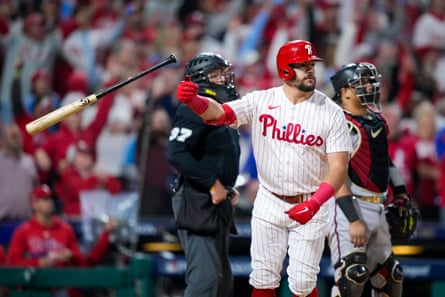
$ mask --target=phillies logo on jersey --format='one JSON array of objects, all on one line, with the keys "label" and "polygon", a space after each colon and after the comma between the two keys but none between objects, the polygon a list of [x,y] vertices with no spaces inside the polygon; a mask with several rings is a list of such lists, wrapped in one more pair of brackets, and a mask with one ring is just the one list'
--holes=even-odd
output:
[{"label": "phillies logo on jersey", "polygon": [[260,115],[259,120],[262,124],[262,136],[266,137],[271,134],[272,139],[275,139],[292,143],[307,145],[312,146],[321,146],[324,142],[321,136],[317,136],[312,134],[306,134],[304,129],[297,123],[289,123],[281,129],[277,126],[277,120],[272,116],[268,114]]}]

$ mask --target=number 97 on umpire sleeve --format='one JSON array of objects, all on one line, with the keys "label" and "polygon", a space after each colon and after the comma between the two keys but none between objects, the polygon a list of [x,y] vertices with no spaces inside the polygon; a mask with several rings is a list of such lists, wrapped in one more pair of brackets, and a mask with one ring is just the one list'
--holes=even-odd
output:
[{"label": "number 97 on umpire sleeve", "polygon": [[171,141],[175,140],[182,143],[186,141],[192,134],[192,130],[187,128],[185,128],[173,127],[170,133],[169,140],[170,141]]}]

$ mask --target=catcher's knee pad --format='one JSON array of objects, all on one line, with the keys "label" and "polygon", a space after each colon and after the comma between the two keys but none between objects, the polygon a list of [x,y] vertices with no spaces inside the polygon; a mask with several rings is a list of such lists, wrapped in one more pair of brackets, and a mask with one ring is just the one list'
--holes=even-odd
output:
[{"label": "catcher's knee pad", "polygon": [[335,268],[339,273],[335,282],[338,289],[338,291],[335,296],[348,297],[361,296],[364,288],[364,285],[367,281],[369,277],[369,273],[368,269],[366,265],[367,259],[366,253],[359,252],[361,253],[352,253],[342,258],[335,266]]},{"label": "catcher's knee pad", "polygon": [[386,260],[383,264],[379,264],[377,268],[373,271],[371,275],[370,280],[372,287],[375,291],[377,296],[381,296],[402,297],[403,282],[404,276],[403,270],[397,259],[395,259],[392,253]]}]

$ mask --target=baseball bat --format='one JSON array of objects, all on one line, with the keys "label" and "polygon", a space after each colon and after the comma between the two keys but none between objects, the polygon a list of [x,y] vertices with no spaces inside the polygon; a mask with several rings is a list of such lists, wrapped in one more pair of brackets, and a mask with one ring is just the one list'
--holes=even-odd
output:
[{"label": "baseball bat", "polygon": [[177,58],[172,53],[170,56],[157,64],[134,75],[107,88],[73,102],[60,107],[59,108],[40,117],[26,124],[26,130],[30,135],[34,135],[48,128],[61,121],[65,118],[84,109],[84,108],[97,102],[101,98],[113,91],[124,86],[143,76],[160,68],[168,64],[175,63]]}]

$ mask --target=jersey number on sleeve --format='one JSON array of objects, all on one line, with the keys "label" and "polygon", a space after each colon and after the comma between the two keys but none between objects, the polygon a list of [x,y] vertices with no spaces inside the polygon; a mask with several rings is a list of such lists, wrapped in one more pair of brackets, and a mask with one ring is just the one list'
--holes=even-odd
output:
[{"label": "jersey number on sleeve", "polygon": [[179,142],[185,142],[192,134],[192,130],[187,128],[184,128],[174,127],[171,131],[169,138],[169,141],[171,141],[175,140]]}]

